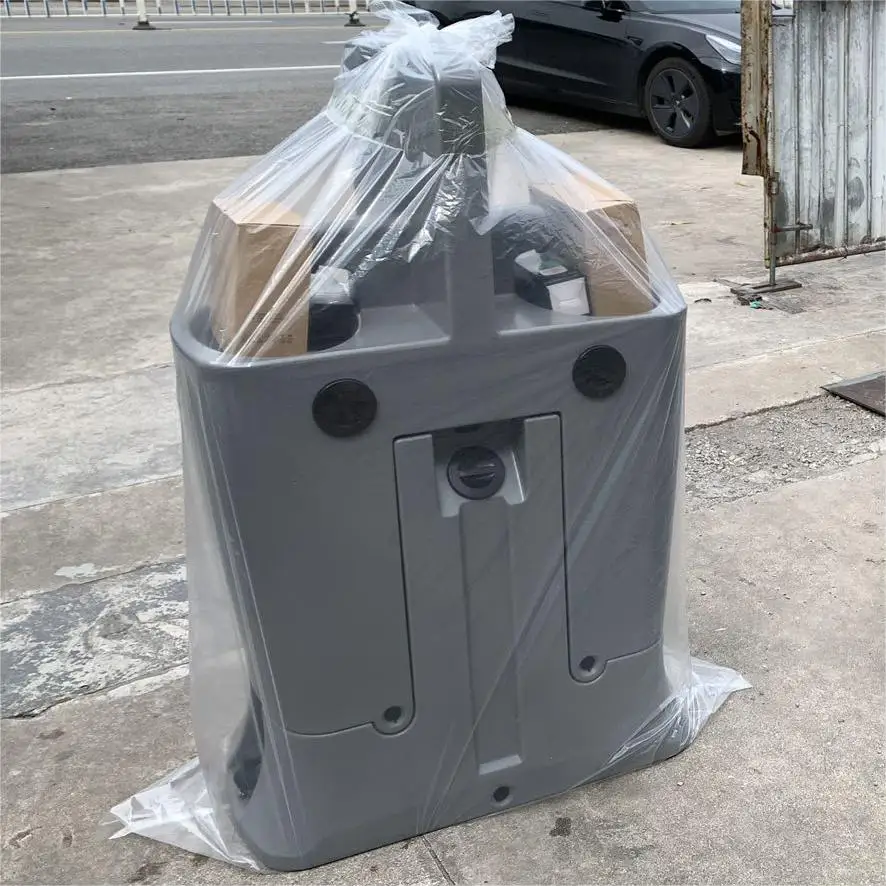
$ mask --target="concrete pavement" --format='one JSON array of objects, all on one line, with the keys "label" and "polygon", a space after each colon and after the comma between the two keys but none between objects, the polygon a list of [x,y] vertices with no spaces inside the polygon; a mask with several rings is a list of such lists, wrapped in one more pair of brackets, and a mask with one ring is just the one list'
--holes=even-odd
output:
[{"label": "concrete pavement", "polygon": [[[732,698],[687,752],[672,761],[520,810],[440,832],[304,874],[274,877],[293,883],[583,883],[879,883],[884,877],[883,857],[883,419],[820,393],[821,384],[883,367],[883,255],[808,266],[791,273],[805,281],[786,311],[758,311],[739,305],[717,278],[760,277],[760,183],[740,178],[738,151],[675,152],[641,131],[604,130],[551,137],[634,196],[683,286],[689,305],[687,421],[689,615],[695,653],[739,669],[755,687]],[[242,883],[251,875],[138,837],[109,842],[97,824],[110,806],[174,768],[194,753],[187,708],[184,578],[177,421],[166,324],[207,202],[248,160],[233,158],[6,176],[3,183],[3,593],[4,669],[2,877],[8,883]]]}]

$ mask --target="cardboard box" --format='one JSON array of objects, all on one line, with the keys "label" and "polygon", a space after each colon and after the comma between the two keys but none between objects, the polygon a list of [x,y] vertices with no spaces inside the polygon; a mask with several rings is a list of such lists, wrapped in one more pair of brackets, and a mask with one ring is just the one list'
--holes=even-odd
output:
[{"label": "cardboard box", "polygon": [[[301,216],[285,207],[252,199],[217,198],[210,210],[211,239],[209,244],[208,295],[213,333],[220,347],[229,354],[251,357],[287,357],[305,353],[307,349],[311,243],[301,226]],[[292,254],[282,261],[290,249]]]},{"label": "cardboard box", "polygon": [[[305,231],[302,214],[275,202],[263,202],[253,196],[249,198],[218,197],[211,207],[209,225],[210,236],[207,277],[212,329],[219,346],[228,354],[247,357],[293,357],[307,352],[313,239]],[[594,316],[622,316],[648,312],[654,304],[649,281],[641,223],[636,205],[626,195],[605,183],[589,177],[571,175],[560,182],[532,184],[532,201],[549,205],[556,214],[555,223],[586,258],[583,270],[588,282]],[[336,199],[344,199],[345,190]]]},{"label": "cardboard box", "polygon": [[[642,226],[636,205],[627,195],[604,182],[592,178],[572,175],[562,181],[533,186],[533,199],[538,202],[556,201],[580,214],[569,227],[577,230],[576,236],[581,238],[581,249],[587,257],[584,272],[588,281],[593,314],[597,316],[623,316],[648,312],[655,304],[649,280]],[[579,217],[587,215],[588,223]]]}]

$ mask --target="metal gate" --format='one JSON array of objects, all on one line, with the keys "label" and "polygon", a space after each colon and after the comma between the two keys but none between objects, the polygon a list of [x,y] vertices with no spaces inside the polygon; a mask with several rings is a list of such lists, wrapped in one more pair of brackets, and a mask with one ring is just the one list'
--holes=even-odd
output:
[{"label": "metal gate", "polygon": [[742,0],[742,123],[744,146],[744,173],[764,176],[766,195],[766,259],[772,272],[775,266],[883,249],[886,244],[886,17],[886,0],[797,0],[788,8],[773,9],[770,3]]}]

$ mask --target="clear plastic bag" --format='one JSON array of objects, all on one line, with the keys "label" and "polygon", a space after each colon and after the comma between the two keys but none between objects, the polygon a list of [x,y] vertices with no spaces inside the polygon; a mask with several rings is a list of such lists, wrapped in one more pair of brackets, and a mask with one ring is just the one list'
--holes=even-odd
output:
[{"label": "clear plastic bag", "polygon": [[512,17],[493,14],[438,29],[431,16],[389,0],[372,8],[389,23],[350,42],[327,107],[213,201],[172,324],[184,445],[193,718],[199,759],[113,809],[123,829],[258,869],[300,869],[534,800],[671,756],[686,747],[730,692],[748,686],[735,672],[690,658],[681,560],[684,302],[628,197],[552,146],[513,126],[492,70],[497,46],[511,37]]}]

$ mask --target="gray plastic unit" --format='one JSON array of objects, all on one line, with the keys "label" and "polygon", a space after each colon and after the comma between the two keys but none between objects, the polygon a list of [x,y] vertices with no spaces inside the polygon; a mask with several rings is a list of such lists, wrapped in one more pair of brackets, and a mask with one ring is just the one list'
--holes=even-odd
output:
[{"label": "gray plastic unit", "polygon": [[662,644],[682,415],[684,312],[663,302],[642,316],[603,318],[560,314],[498,289],[492,240],[465,220],[446,250],[366,276],[359,294],[360,320],[356,334],[335,348],[288,359],[224,362],[213,346],[206,315],[177,312],[172,323],[183,415],[195,423],[192,455],[212,502],[218,542],[248,661],[253,703],[239,735],[232,736],[226,804],[239,833],[260,861],[272,869],[302,869],[553,794],[618,770],[617,759],[633,736],[642,734],[649,745],[631,748],[629,768],[677,753],[684,743],[673,721]]}]

